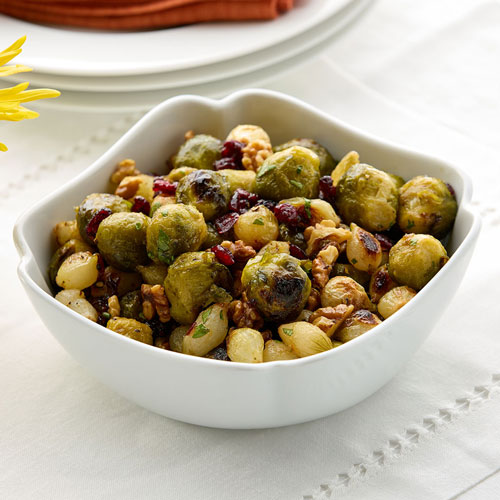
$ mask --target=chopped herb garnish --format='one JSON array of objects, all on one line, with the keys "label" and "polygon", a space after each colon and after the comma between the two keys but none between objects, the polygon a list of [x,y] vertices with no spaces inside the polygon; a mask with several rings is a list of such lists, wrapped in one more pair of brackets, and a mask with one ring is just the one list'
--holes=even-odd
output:
[{"label": "chopped herb garnish", "polygon": [[417,245],[417,240],[413,239],[411,239],[409,243],[409,244],[413,246]]},{"label": "chopped herb garnish", "polygon": [[162,262],[168,265],[172,263],[175,257],[172,254],[171,244],[171,240],[169,236],[160,228],[158,238],[158,259]]},{"label": "chopped herb garnish", "polygon": [[413,220],[409,219],[408,220],[407,225],[407,229],[409,229],[415,226],[415,222]]},{"label": "chopped herb garnish", "polygon": [[258,178],[262,177],[263,176],[276,168],[276,165],[263,165],[259,170],[256,176]]},{"label": "chopped herb garnish", "polygon": [[145,317],[143,313],[141,311],[138,315],[139,319],[144,320],[145,320]]},{"label": "chopped herb garnish", "polygon": [[224,318],[223,314],[223,310],[221,308],[219,315],[220,319],[223,320]]},{"label": "chopped herb garnish", "polygon": [[357,259],[353,258],[351,261],[351,262],[353,265],[357,263],[358,262]]},{"label": "chopped herb garnish", "polygon": [[108,312],[103,312],[102,315],[105,319],[109,319],[111,318],[111,314]]},{"label": "chopped herb garnish", "polygon": [[209,330],[205,325],[201,324],[200,324],[195,327],[194,332],[192,337],[194,338],[198,338],[202,337],[208,333],[209,333]]},{"label": "chopped herb garnish", "polygon": [[262,219],[260,218],[258,218],[254,220],[253,224],[256,225],[264,225],[264,223]]},{"label": "chopped herb garnish", "polygon": [[283,328],[283,331],[286,335],[291,336],[293,333],[293,329],[285,328]]},{"label": "chopped herb garnish", "polygon": [[292,180],[288,181],[290,182],[290,184],[299,189],[301,189],[303,188],[303,184],[300,182],[292,179]]},{"label": "chopped herb garnish", "polygon": [[201,315],[203,324],[204,322],[205,324],[210,315],[211,309],[206,309],[208,310],[203,311]]},{"label": "chopped herb garnish", "polygon": [[307,199],[305,199],[304,206],[306,213],[309,219],[310,217],[311,219],[311,200]]},{"label": "chopped herb garnish", "polygon": [[303,167],[301,166],[303,165],[299,165],[296,170],[296,172],[299,176],[300,175]]},{"label": "chopped herb garnish", "polygon": [[138,222],[136,222],[135,225],[136,230],[140,230],[142,227],[142,223]]}]

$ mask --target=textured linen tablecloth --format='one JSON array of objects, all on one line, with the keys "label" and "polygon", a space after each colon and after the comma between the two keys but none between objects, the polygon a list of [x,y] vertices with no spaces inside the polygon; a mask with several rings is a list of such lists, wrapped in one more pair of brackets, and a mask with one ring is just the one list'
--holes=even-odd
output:
[{"label": "textured linen tablecloth", "polygon": [[500,335],[498,316],[500,269],[497,259],[500,225],[498,176],[500,101],[499,95],[500,3],[463,1],[420,2],[383,0],[321,57],[264,85],[291,93],[346,121],[379,136],[443,158],[465,168],[474,179],[474,205],[483,217],[483,229],[473,259],[455,299],[421,349],[393,380],[369,399],[342,413],[313,422],[279,429],[248,431],[215,430],[184,424],[147,412],[108,390],[78,365],[56,343],[38,319],[19,284],[15,269],[17,260],[10,232],[17,216],[26,207],[83,169],[138,119],[140,114],[101,115],[44,110],[38,120],[0,126],[0,135],[11,150],[0,157],[3,185],[0,201],[2,281],[0,307],[0,381],[0,498],[5,499],[221,499],[405,499],[468,500],[500,498]]}]

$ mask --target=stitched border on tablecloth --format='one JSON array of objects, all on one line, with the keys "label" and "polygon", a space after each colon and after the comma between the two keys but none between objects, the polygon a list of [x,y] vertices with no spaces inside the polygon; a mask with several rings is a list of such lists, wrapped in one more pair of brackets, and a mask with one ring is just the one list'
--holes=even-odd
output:
[{"label": "stitched border on tablecloth", "polygon": [[59,154],[51,160],[39,164],[32,170],[23,175],[20,179],[8,183],[7,188],[0,199],[0,207],[6,201],[23,191],[24,186],[28,185],[28,181],[36,181],[43,175],[52,174],[57,172],[64,166],[72,162],[81,155],[84,156],[90,154],[92,145],[96,143],[109,143],[112,139],[112,134],[117,134],[121,135],[126,131],[137,121],[144,115],[146,111],[130,113],[111,124],[98,130],[93,134],[75,143],[65,151]]},{"label": "stitched border on tablecloth", "polygon": [[500,394],[500,372],[492,374],[490,383],[483,385],[475,386],[473,392],[466,397],[459,398],[451,405],[437,410],[433,415],[422,419],[421,423],[409,426],[402,433],[391,438],[380,448],[367,455],[359,462],[352,465],[348,471],[336,475],[332,480],[320,485],[312,494],[304,495],[302,500],[323,500],[332,498],[335,492],[340,493],[348,487],[376,474],[382,467],[395,461],[414,449],[425,438],[433,436],[463,415],[467,414],[480,407],[496,393]]}]

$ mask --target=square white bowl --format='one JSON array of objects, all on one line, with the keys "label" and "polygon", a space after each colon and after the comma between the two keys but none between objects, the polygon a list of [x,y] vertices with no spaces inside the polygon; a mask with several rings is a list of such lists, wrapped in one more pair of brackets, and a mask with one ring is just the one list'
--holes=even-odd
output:
[{"label": "square white bowl", "polygon": [[[18,269],[19,277],[35,308],[50,332],[72,356],[102,382],[131,401],[160,414],[189,423],[222,428],[255,428],[276,427],[309,421],[346,409],[372,394],[392,378],[423,342],[455,293],[471,257],[480,227],[479,217],[470,209],[471,182],[461,171],[445,162],[402,148],[359,131],[292,97],[275,92],[257,89],[240,91],[218,101],[196,96],[180,96],[167,100],[148,113],[100,158],[80,175],[38,203],[21,216],[14,229],[14,238],[21,260]],[[306,358],[288,361],[257,364],[230,363],[180,354],[136,342],[89,321],[55,300],[48,288],[46,270],[50,257],[50,234],[55,223],[75,217],[73,209],[88,193],[105,191],[110,174],[123,158],[134,158],[140,170],[162,172],[167,159],[183,140],[184,131],[191,129],[223,138],[236,124],[257,123],[268,132],[274,145],[296,137],[311,137],[327,147],[337,159],[350,150],[358,151],[363,161],[407,179],[420,174],[435,176],[451,184],[456,191],[459,209],[448,247],[451,257],[448,263],[410,303],[374,329],[336,349]]]}]

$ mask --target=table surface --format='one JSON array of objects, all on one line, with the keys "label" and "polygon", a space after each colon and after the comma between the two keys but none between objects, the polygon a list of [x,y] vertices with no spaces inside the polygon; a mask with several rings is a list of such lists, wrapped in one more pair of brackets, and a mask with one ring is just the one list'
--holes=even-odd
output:
[{"label": "table surface", "polygon": [[356,126],[379,136],[446,159],[466,169],[474,182],[473,204],[483,217],[483,229],[473,260],[456,297],[422,348],[394,380],[356,407],[318,421],[280,429],[252,431],[213,430],[180,423],[146,412],[102,386],[64,352],[42,325],[19,285],[15,270],[17,259],[11,239],[12,227],[20,211],[86,167],[139,118],[141,113],[104,114],[64,112],[41,106],[39,119],[13,124],[0,123],[0,136],[10,149],[0,157],[4,188],[0,203],[2,226],[0,252],[4,264],[0,308],[0,377],[3,382],[0,403],[0,497],[8,499],[105,499],[114,498],[237,499],[406,499],[467,500],[500,498],[500,328],[496,320],[499,294],[500,267],[494,258],[499,241],[500,216],[497,210],[500,188],[496,176],[498,171],[500,98],[498,61],[500,54],[500,2],[495,0],[379,1],[322,55],[274,79],[263,82],[263,86],[293,94]]}]

